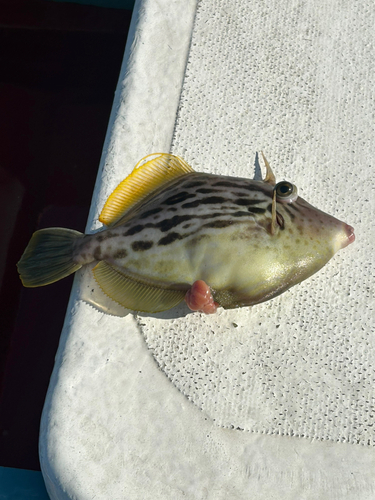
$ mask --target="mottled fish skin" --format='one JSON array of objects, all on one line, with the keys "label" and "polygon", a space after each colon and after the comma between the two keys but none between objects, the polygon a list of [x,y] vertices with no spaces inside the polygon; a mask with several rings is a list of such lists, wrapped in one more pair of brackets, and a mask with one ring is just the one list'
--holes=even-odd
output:
[{"label": "mottled fish skin", "polygon": [[97,261],[92,273],[103,292],[123,307],[138,311],[157,312],[172,308],[183,300],[194,310],[204,304],[205,312],[214,312],[218,304],[226,308],[255,304],[272,298],[319,270],[333,255],[336,251],[354,241],[353,228],[313,207],[297,195],[297,188],[285,180],[277,184],[275,177],[265,157],[266,177],[261,181],[221,176],[195,172],[181,157],[157,152],[139,161],[129,176],[121,182],[109,197],[98,219],[109,228],[93,235],[85,235],[71,229],[49,228],[35,231],[17,266],[23,285],[29,287],[44,286],[59,280],[77,271],[83,265]]},{"label": "mottled fish skin", "polygon": [[275,187],[267,182],[199,173],[190,173],[171,183],[132,210],[132,217],[123,223],[77,241],[73,260],[82,265],[94,261],[103,261],[125,269],[130,276],[140,276],[153,282],[191,285],[197,280],[203,280],[210,285],[215,299],[224,307],[229,308],[254,304],[270,299],[316,272],[329,260],[338,249],[347,245],[353,228],[311,206],[300,197],[289,203],[277,202],[277,233],[272,235],[271,226],[272,200]]}]

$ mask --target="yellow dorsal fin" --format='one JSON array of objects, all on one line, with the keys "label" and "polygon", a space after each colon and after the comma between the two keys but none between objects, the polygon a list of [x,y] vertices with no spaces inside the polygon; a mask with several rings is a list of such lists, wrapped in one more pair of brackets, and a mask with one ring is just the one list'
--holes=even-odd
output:
[{"label": "yellow dorsal fin", "polygon": [[126,179],[121,182],[109,197],[103,208],[99,218],[100,222],[108,226],[112,226],[122,218],[126,212],[154,192],[173,180],[194,171],[182,158],[170,154],[156,153],[145,157],[137,163],[132,172]]}]

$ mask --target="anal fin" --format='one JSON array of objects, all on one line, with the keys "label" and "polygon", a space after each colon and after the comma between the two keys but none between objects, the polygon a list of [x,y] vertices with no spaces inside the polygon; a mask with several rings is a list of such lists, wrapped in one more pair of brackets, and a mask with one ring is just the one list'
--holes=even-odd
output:
[{"label": "anal fin", "polygon": [[184,298],[189,285],[167,285],[151,284],[145,281],[140,278],[128,275],[124,270],[116,266],[111,265],[105,261],[100,261],[93,270],[94,277],[105,294],[124,307],[136,311],[154,313],[163,311],[172,308],[181,302]]}]

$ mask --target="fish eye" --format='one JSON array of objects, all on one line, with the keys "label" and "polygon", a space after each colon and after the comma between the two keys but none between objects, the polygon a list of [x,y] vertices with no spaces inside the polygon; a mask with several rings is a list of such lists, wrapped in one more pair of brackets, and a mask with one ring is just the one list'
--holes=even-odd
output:
[{"label": "fish eye", "polygon": [[298,196],[297,189],[297,187],[291,183],[287,181],[284,181],[277,183],[274,189],[276,193],[277,199],[277,201],[283,202],[290,203],[296,200]]}]

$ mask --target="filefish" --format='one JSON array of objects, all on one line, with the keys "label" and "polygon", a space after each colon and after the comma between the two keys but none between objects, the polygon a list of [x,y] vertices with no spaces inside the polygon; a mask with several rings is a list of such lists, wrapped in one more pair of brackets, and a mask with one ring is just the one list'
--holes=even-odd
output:
[{"label": "filefish", "polygon": [[[25,287],[37,287],[52,283],[73,273],[85,265],[96,262],[93,272],[96,281],[104,293],[123,307],[137,311],[154,313],[172,308],[185,299],[191,309],[213,312],[217,307],[234,308],[253,305],[271,299],[304,280],[323,267],[338,250],[347,246],[355,239],[353,228],[314,207],[298,196],[297,187],[287,181],[277,182],[265,157],[266,176],[261,181],[195,172],[182,158],[168,154],[159,153],[143,158],[125,180],[121,182],[105,203],[99,219],[107,228],[94,234],[84,234],[70,229],[52,228],[35,231],[17,266],[22,281]],[[201,297],[206,297],[212,307],[204,306]]]}]

